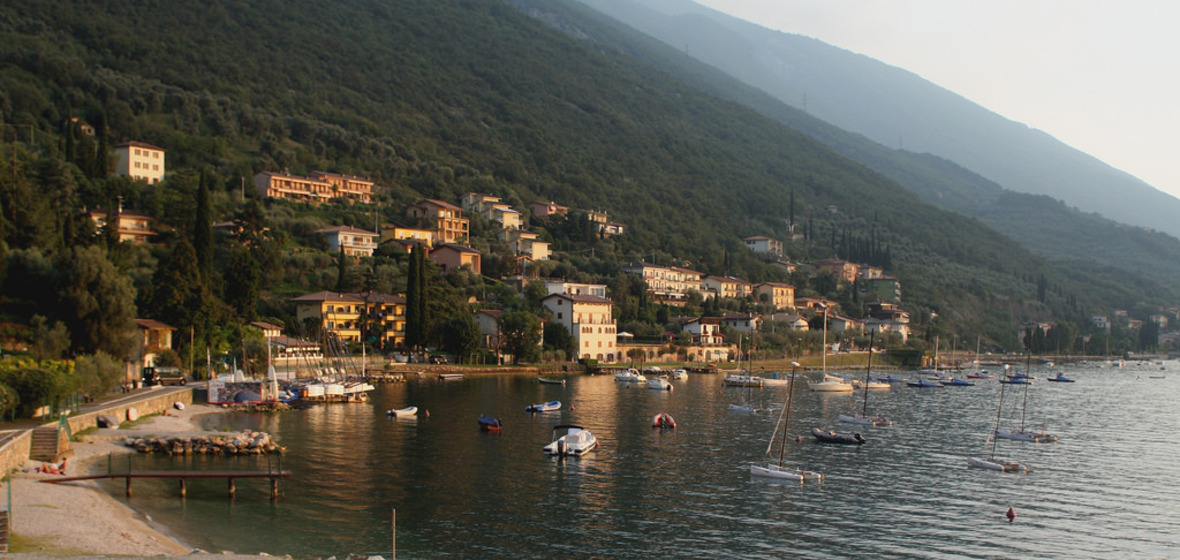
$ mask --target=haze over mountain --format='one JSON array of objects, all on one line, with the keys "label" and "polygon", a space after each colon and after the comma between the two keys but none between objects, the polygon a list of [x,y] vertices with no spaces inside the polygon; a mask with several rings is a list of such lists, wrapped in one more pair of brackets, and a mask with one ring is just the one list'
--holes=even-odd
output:
[{"label": "haze over mountain", "polygon": [[1124,223],[1152,228],[1180,237],[1180,200],[1061,142],[1043,132],[1005,118],[905,70],[805,37],[768,29],[685,0],[581,0],[599,10],[790,104],[848,131],[860,133],[884,145],[937,155],[952,160],[1009,190],[1050,196],[1086,212],[1095,212]]}]

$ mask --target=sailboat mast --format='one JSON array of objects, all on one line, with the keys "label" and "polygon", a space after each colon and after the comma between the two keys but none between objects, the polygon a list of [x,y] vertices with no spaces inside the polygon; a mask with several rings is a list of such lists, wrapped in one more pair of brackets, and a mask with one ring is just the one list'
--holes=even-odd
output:
[{"label": "sailboat mast", "polygon": [[[1028,386],[1032,383],[1029,379],[1025,379],[1024,396],[1023,394],[1021,423],[1020,430],[1023,434],[1025,426],[1025,416],[1027,405]],[[1031,371],[1031,351],[1030,351],[1027,358],[1025,375],[1030,377]]]},{"label": "sailboat mast", "polygon": [[795,368],[793,364],[791,376],[788,385],[788,397],[784,412],[784,424],[782,430],[779,459],[778,462],[779,466],[782,466],[784,458],[786,441],[787,423],[789,420],[793,394],[793,390],[795,378]]},{"label": "sailboat mast", "polygon": [[1001,393],[997,409],[995,426],[990,436],[992,443],[992,447],[989,459],[994,459],[996,447],[999,439],[995,436],[998,429],[1000,421],[1005,389],[1007,384],[1005,383],[1001,383]]},{"label": "sailboat mast", "polygon": [[862,415],[867,418],[867,405],[869,388],[869,384],[871,380],[871,363],[873,351],[874,331],[870,331],[869,351],[866,369],[865,391]]}]

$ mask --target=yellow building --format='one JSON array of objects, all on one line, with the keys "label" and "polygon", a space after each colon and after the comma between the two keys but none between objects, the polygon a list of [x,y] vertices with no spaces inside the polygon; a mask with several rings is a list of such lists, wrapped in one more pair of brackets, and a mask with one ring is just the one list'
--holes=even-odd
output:
[{"label": "yellow building", "polygon": [[439,245],[453,243],[458,244],[467,243],[469,234],[469,220],[463,217],[463,210],[457,206],[441,201],[430,199],[423,200],[407,208],[407,215],[419,222],[421,228],[430,230],[434,233],[433,245]]},{"label": "yellow building", "polygon": [[312,318],[319,326],[322,332],[335,334],[345,341],[357,342],[361,340],[363,323],[368,323],[370,336],[375,336],[380,344],[386,347],[399,347],[404,344],[405,326],[405,301],[404,297],[380,294],[340,293],[324,291],[296,297],[291,300],[296,306],[296,318],[300,323]]},{"label": "yellow building", "polygon": [[795,290],[793,286],[780,283],[767,282],[759,284],[754,287],[754,292],[755,298],[758,303],[770,303],[778,310],[794,309],[796,305],[795,296]]},{"label": "yellow building", "polygon": [[316,204],[336,198],[343,198],[357,202],[370,203],[374,183],[365,179],[330,173],[315,171],[310,178],[280,173],[262,172],[254,176],[255,184],[263,198],[273,198],[303,201]]}]

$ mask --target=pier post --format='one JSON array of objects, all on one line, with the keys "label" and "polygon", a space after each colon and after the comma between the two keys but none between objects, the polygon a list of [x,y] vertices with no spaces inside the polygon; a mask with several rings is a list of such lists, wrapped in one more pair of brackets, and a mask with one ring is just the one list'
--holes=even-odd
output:
[{"label": "pier post", "polygon": [[180,477],[179,482],[180,497],[185,499],[186,495],[186,479]]},{"label": "pier post", "polygon": [[234,478],[230,477],[228,479],[228,493],[230,498],[235,497],[235,493],[236,491]]},{"label": "pier post", "polygon": [[392,533],[392,539],[391,560],[396,560],[396,508],[393,508],[392,511],[391,523]]},{"label": "pier post", "polygon": [[271,497],[272,501],[277,500],[278,496],[278,477],[271,477]]},{"label": "pier post", "polygon": [[129,475],[125,477],[126,482],[125,489],[125,496],[129,498],[132,496],[132,477]]}]

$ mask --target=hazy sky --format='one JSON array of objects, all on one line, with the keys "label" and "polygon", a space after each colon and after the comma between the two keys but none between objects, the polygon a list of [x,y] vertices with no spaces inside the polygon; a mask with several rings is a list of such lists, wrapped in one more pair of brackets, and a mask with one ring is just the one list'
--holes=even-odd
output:
[{"label": "hazy sky", "polygon": [[778,30],[800,34],[904,68],[1012,120],[1025,123],[1176,196],[1180,196],[1180,158],[1176,154],[1180,128],[1180,36],[1175,27],[1180,18],[1180,2],[1137,0],[825,0],[694,0],[725,13]]}]

